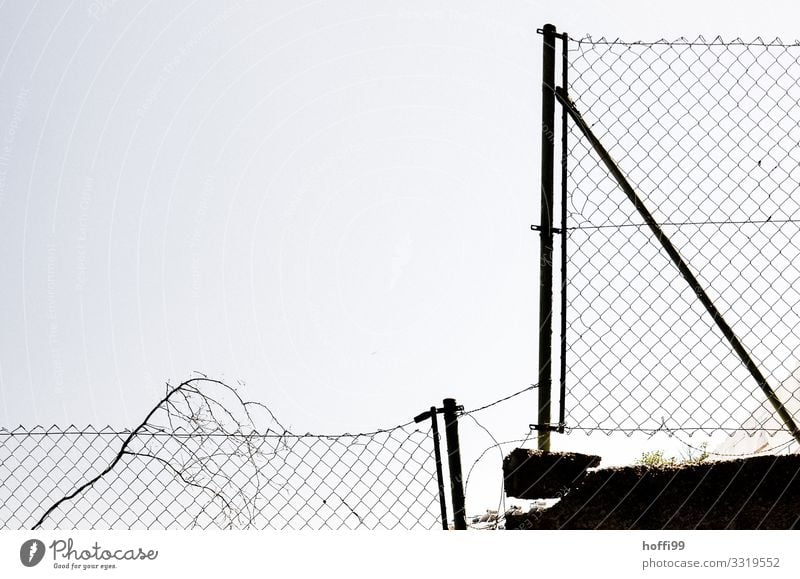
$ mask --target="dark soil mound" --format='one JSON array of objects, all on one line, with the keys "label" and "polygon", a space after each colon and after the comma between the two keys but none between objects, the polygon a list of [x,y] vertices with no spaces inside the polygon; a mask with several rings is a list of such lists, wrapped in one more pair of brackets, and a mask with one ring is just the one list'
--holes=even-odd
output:
[{"label": "dark soil mound", "polygon": [[730,461],[661,467],[645,467],[641,466],[603,469],[587,473],[553,508],[522,514],[512,514],[507,517],[506,529],[784,529],[800,528],[800,455],[780,456],[767,456]]},{"label": "dark soil mound", "polygon": [[582,477],[587,469],[598,466],[602,458],[598,456],[575,453],[551,452],[518,448],[505,457],[503,465],[505,489],[508,496],[524,499],[553,498],[560,498]]}]

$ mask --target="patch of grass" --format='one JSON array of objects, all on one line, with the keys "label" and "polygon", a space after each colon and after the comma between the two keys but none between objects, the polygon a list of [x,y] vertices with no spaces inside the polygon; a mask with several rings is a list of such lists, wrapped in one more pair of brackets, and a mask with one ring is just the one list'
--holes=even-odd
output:
[{"label": "patch of grass", "polygon": [[700,464],[706,461],[709,456],[707,449],[707,442],[700,444],[699,453],[692,448],[680,459],[673,457],[666,457],[663,450],[656,450],[645,452],[635,462],[636,465],[651,467],[662,467]]},{"label": "patch of grass", "polygon": [[666,457],[663,450],[653,450],[655,451],[644,452],[639,459],[636,460],[635,464],[650,467],[660,467],[673,466],[679,464],[675,457]]},{"label": "patch of grass", "polygon": [[690,449],[687,454],[681,462],[681,464],[687,464],[689,465],[700,464],[706,461],[710,456],[707,450],[708,442],[704,442],[700,444],[699,451],[696,455],[695,453],[695,449]]}]

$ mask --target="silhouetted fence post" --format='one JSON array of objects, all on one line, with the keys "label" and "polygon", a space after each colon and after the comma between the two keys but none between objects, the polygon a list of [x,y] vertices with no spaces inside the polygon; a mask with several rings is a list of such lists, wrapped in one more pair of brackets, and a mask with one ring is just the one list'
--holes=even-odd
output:
[{"label": "silhouetted fence post", "polygon": [[458,428],[458,421],[457,412],[464,409],[457,405],[455,399],[448,398],[443,400],[443,405],[445,424],[445,430],[447,446],[449,471],[451,484],[451,493],[454,515],[454,529],[459,530],[466,530],[465,501],[462,474]]},{"label": "silhouetted fence post", "polygon": [[414,422],[418,423],[429,418],[431,419],[432,433],[434,448],[434,454],[435,458],[441,519],[443,530],[448,530],[448,524],[446,503],[441,455],[440,444],[440,437],[438,429],[437,408],[433,405],[430,410],[415,417]]},{"label": "silhouetted fence post", "polygon": [[541,236],[540,249],[539,357],[538,426],[538,449],[550,451],[552,355],[553,268],[554,172],[555,102],[555,45],[556,29],[552,24],[546,24],[542,30],[543,38],[542,126],[540,221],[539,228]]},{"label": "silhouetted fence post", "polygon": [[437,413],[443,413],[444,417],[452,504],[454,513],[454,529],[459,530],[466,530],[465,500],[463,484],[458,427],[458,412],[463,410],[463,406],[458,406],[454,398],[443,399],[443,408],[437,409],[435,406],[414,418],[416,423],[431,419],[438,484],[442,523],[443,529],[448,530],[448,525],[439,435]]}]

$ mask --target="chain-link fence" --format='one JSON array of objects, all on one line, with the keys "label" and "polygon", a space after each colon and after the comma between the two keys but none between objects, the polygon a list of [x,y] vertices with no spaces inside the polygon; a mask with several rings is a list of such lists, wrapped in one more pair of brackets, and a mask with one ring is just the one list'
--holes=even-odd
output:
[{"label": "chain-link fence", "polygon": [[[362,433],[329,435],[295,434],[285,430],[264,405],[244,401],[225,383],[203,378],[190,380],[170,390],[138,427],[129,430],[65,427],[0,429],[0,529],[425,529],[456,528],[502,529],[506,510],[501,463],[510,450],[531,441],[532,433],[508,440],[508,435],[523,430],[508,423],[509,411],[532,402],[520,397],[536,390],[535,384],[483,405],[466,411],[451,398],[399,426]],[[254,429],[266,419],[279,429]]]},{"label": "chain-link fence", "polygon": [[265,405],[241,400],[236,390],[217,380],[197,378],[170,389],[139,426],[131,430],[62,427],[0,430],[0,529],[42,528],[53,529],[155,528],[322,529],[433,528],[440,524],[437,481],[430,427],[412,423],[366,433],[330,435],[294,434],[284,429]]},{"label": "chain-link fence", "polygon": [[[116,467],[71,500],[65,501],[43,519],[42,528],[96,529],[179,528],[325,529],[434,528],[438,523],[438,504],[430,434],[425,430],[406,426],[368,434],[325,436],[270,433],[201,435],[194,433],[144,431],[136,434]],[[0,525],[6,529],[32,528],[52,505],[110,466],[130,433],[104,429],[21,429],[0,433]]]},{"label": "chain-link fence", "polygon": [[[758,40],[753,42],[713,40],[638,42],[586,38],[568,41],[568,95],[678,251],[789,412],[800,418],[800,291],[800,45]],[[609,431],[780,431],[786,428],[715,322],[579,128],[571,121],[567,133],[567,257],[566,408],[568,428]]]}]

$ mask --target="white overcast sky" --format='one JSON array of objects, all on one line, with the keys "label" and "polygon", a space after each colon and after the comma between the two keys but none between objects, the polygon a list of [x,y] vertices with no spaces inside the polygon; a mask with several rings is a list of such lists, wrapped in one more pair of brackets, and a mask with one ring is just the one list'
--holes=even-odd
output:
[{"label": "white overcast sky", "polygon": [[[798,13],[791,2],[464,2],[398,1],[140,2],[107,0],[56,2],[9,1],[0,6],[0,425],[22,424],[135,425],[170,381],[175,384],[196,371],[245,383],[243,396],[266,403],[293,431],[359,431],[403,422],[449,395],[471,408],[536,382],[537,348],[538,237],[528,227],[538,220],[541,37],[535,31],[548,21],[572,35],[647,40],[717,36],[796,40]],[[499,439],[524,434],[535,419],[535,396],[528,394],[489,418]],[[630,456],[653,442],[597,436],[591,444],[577,436],[556,441],[556,447]]]}]

